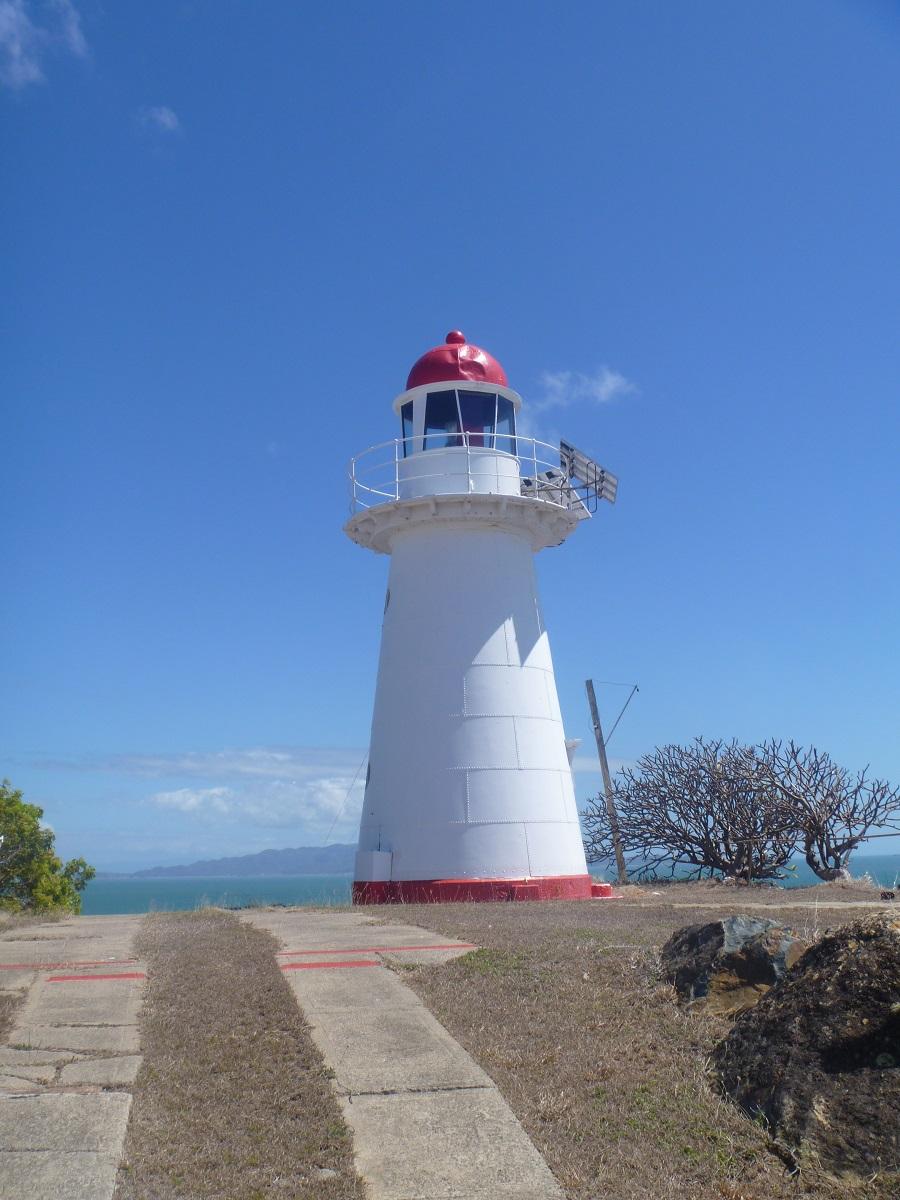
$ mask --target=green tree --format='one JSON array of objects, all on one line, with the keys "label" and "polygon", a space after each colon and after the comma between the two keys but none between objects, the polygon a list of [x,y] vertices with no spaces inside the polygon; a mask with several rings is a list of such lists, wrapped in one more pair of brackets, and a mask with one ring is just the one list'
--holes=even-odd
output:
[{"label": "green tree", "polygon": [[24,802],[22,791],[13,788],[7,779],[0,786],[0,911],[47,911],[60,908],[77,914],[81,909],[81,892],[96,872],[82,857],[64,863],[54,852],[54,832],[41,824],[43,809]]}]

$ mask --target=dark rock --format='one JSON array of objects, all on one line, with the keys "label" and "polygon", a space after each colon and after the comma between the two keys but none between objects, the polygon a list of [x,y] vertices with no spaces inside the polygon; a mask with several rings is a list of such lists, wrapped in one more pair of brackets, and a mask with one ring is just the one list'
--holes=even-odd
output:
[{"label": "dark rock", "polygon": [[661,963],[666,976],[682,998],[720,1015],[734,1015],[752,1007],[799,958],[806,947],[792,930],[777,922],[760,918],[734,916],[699,925],[688,926],[675,932],[661,949]]},{"label": "dark rock", "polygon": [[725,1092],[752,1116],[765,1118],[776,1141],[798,1166],[817,1166],[846,1183],[860,1184],[877,1173],[897,1178],[900,1196],[900,916],[880,912],[854,922],[820,939],[753,1009],[739,1018],[712,1058]]},{"label": "dark rock", "polygon": [[891,890],[882,890],[880,894],[880,899],[884,901],[893,901],[895,898],[895,892]]}]

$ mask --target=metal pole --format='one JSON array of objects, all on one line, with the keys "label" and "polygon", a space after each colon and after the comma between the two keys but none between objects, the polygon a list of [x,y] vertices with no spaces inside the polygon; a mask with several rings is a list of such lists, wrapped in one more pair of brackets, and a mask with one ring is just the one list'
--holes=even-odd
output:
[{"label": "metal pole", "polygon": [[619,885],[627,884],[627,872],[620,834],[604,740],[594,689],[593,681],[589,679],[585,684],[603,780],[606,808],[615,855]]}]

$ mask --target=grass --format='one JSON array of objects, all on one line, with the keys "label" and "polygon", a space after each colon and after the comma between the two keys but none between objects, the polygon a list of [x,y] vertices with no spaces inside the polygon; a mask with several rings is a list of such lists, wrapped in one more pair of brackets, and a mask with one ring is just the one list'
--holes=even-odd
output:
[{"label": "grass", "polygon": [[150,964],[147,992],[140,1023],[144,1062],[135,1085],[132,1111],[116,1194],[117,1200],[330,1200],[362,1200],[364,1189],[354,1170],[351,1139],[328,1081],[328,1072],[310,1038],[309,1028],[275,959],[277,944],[270,935],[220,911],[203,910],[191,913],[154,914],[146,918],[135,949]]},{"label": "grass", "polygon": [[[625,902],[404,906],[391,916],[478,944],[482,949],[443,965],[414,967],[403,975],[448,1029],[490,1073],[572,1200],[684,1200],[770,1200],[776,1198],[835,1200],[846,1193],[826,1179],[790,1175],[769,1144],[765,1130],[720,1097],[707,1072],[708,1055],[730,1026],[725,1019],[684,1010],[658,971],[658,949],[677,927],[767,905],[766,915],[801,929],[814,909],[779,908],[778,900],[796,902],[798,894],[767,888],[742,889],[691,885],[674,888],[629,888]],[[850,919],[858,910],[827,907],[831,903],[872,897],[832,886],[806,890],[817,898],[815,921],[820,931]],[[887,1200],[897,1192],[875,1181],[865,1196]],[[716,912],[681,907],[689,903],[714,904]]]},{"label": "grass", "polygon": [[24,1001],[26,995],[25,990],[0,990],[0,1045],[5,1045],[10,1032],[15,1022],[16,1013]]},{"label": "grass", "polygon": [[0,911],[0,936],[12,930],[50,923],[57,923],[71,918],[75,915],[70,910],[62,908],[55,908],[38,912],[22,911],[18,912],[6,911]]}]

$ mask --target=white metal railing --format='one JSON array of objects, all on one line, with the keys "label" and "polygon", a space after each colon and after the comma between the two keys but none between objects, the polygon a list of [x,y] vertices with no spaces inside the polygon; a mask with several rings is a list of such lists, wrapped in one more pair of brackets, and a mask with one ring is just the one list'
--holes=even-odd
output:
[{"label": "white metal railing", "polygon": [[353,458],[350,463],[351,513],[414,496],[471,494],[475,493],[515,495],[576,512],[584,518],[596,510],[596,496],[579,480],[570,474],[557,446],[519,435],[464,432],[435,435],[449,439],[451,445],[412,453],[413,438],[399,438],[373,446]]}]

